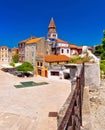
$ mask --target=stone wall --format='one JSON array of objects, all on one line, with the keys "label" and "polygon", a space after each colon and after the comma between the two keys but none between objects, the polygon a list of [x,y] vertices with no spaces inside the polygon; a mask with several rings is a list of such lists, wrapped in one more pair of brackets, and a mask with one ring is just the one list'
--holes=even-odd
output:
[{"label": "stone wall", "polygon": [[[100,64],[98,63],[85,63],[85,86],[94,87],[99,87],[100,85]],[[81,70],[82,64],[68,64],[66,65],[65,66],[65,67],[70,69],[70,76],[71,80],[73,80],[78,76],[79,76]]]},{"label": "stone wall", "polygon": [[94,87],[99,87],[100,85],[100,64],[98,63],[90,63],[92,64],[88,63],[85,63],[85,86]]}]

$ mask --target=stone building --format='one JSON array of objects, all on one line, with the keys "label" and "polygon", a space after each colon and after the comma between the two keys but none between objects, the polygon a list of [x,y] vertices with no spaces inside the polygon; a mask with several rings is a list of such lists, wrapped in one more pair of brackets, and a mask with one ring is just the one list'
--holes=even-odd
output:
[{"label": "stone building", "polygon": [[18,48],[14,47],[15,48],[11,48],[12,57],[16,55],[17,53],[18,55]]},{"label": "stone building", "polygon": [[18,55],[18,48],[14,47],[15,48],[9,48],[8,51],[8,62],[12,62],[13,61],[13,57],[16,55]]},{"label": "stone building", "polygon": [[19,62],[24,62],[25,60],[25,43],[31,39],[35,39],[37,37],[32,36],[30,37],[29,38],[18,43],[18,47],[19,51],[18,49],[19,58]]},{"label": "stone building", "polygon": [[36,38],[28,40],[25,44],[25,61],[27,61],[34,65],[35,67],[36,57],[38,60],[38,57],[43,57],[45,54],[45,48],[44,47],[45,43],[45,39],[41,37],[42,38]]},{"label": "stone building", "polygon": [[56,54],[59,55],[64,55],[70,57],[70,52],[69,43],[60,39],[57,38],[55,41],[56,43]]},{"label": "stone building", "polygon": [[39,75],[44,77],[53,78],[59,78],[57,79],[61,78],[64,78],[65,72],[65,70],[64,65],[68,63],[70,60],[70,58],[64,55],[47,55],[41,58],[40,56],[40,60],[36,60],[36,75]]},{"label": "stone building", "polygon": [[1,46],[0,49],[0,61],[3,62],[8,62],[8,52],[9,48],[6,46]]}]

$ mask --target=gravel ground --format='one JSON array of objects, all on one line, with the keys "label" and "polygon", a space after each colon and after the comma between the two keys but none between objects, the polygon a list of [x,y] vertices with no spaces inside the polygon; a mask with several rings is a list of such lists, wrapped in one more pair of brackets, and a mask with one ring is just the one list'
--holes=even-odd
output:
[{"label": "gravel ground", "polygon": [[90,113],[91,117],[90,120],[91,118],[91,123],[92,127],[91,130],[105,130],[105,81],[103,81],[102,80],[101,85],[98,89],[89,90],[90,102]]}]

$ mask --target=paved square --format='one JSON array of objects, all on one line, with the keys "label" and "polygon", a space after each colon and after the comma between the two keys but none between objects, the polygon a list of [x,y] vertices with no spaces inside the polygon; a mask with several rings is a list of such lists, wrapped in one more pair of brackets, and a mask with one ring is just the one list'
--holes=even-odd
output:
[{"label": "paved square", "polygon": [[[30,77],[25,78],[17,77],[10,74],[2,71],[0,69],[0,130],[56,130],[57,128],[57,126],[56,117],[49,117],[49,112],[58,112],[66,100],[69,94],[71,89],[70,86],[70,81],[68,80],[54,80],[42,77],[36,76],[29,78]],[[41,82],[46,82],[49,84],[34,87],[30,87],[18,89],[13,86],[16,85],[21,84],[21,82],[28,82],[26,81]]]}]

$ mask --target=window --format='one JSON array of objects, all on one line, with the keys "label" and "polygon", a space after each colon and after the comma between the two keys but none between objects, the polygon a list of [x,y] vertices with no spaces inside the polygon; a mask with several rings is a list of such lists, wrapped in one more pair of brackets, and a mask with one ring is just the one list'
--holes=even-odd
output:
[{"label": "window", "polygon": [[41,71],[42,70],[38,69],[38,74],[41,75]]},{"label": "window", "polygon": [[61,52],[64,53],[64,50],[62,48]]},{"label": "window", "polygon": [[32,51],[34,51],[34,46],[32,46]]},{"label": "window", "polygon": [[37,66],[39,66],[39,62],[37,62]]},{"label": "window", "polygon": [[51,72],[51,75],[54,76],[59,76],[59,72]]},{"label": "window", "polygon": [[21,44],[19,44],[19,48],[21,48]]},{"label": "window", "polygon": [[56,37],[56,34],[53,34],[53,37]]},{"label": "window", "polygon": [[32,50],[32,56],[34,56],[34,52]]},{"label": "window", "polygon": [[69,53],[69,49],[67,49],[67,53]]},{"label": "window", "polygon": [[32,65],[34,65],[34,59],[32,59]]},{"label": "window", "polygon": [[43,63],[41,61],[40,66],[43,66]]}]

